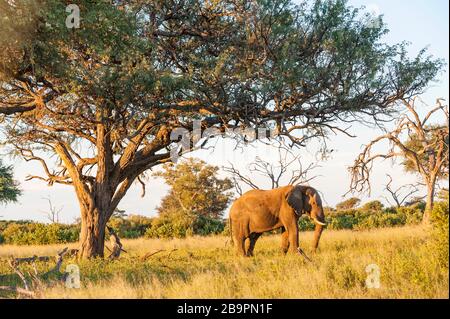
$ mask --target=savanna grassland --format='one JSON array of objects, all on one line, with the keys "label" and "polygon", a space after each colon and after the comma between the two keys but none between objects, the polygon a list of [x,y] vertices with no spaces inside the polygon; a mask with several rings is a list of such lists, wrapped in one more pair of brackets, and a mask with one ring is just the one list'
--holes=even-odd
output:
[{"label": "savanna grassland", "polygon": [[[320,249],[314,256],[308,250],[312,240],[312,232],[300,233],[301,246],[312,255],[312,264],[297,255],[282,255],[279,249],[280,237],[276,235],[263,236],[257,243],[254,258],[236,257],[226,238],[222,236],[164,240],[152,239],[123,240],[126,251],[117,261],[93,260],[79,262],[81,277],[81,289],[70,289],[61,284],[46,285],[37,296],[43,298],[449,298],[449,284],[448,269],[440,265],[434,249],[429,242],[429,233],[422,225],[366,231],[324,231]],[[5,259],[9,256],[52,255],[66,245],[26,246],[2,245],[0,249],[0,285],[20,284],[19,278],[13,274]],[[368,264],[377,264],[380,269],[381,288],[367,289],[365,283],[367,275],[365,269]],[[143,261],[142,255],[163,249]],[[52,265],[38,264],[39,271]],[[66,260],[62,269],[69,263],[78,263],[74,260]]]}]

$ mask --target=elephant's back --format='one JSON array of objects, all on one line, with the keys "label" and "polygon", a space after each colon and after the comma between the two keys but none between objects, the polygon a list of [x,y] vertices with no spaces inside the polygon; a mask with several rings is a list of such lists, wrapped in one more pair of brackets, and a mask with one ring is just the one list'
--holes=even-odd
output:
[{"label": "elephant's back", "polygon": [[281,187],[277,189],[269,190],[250,190],[245,193],[232,204],[230,211],[230,217],[233,219],[248,215],[258,215],[275,214],[279,211],[284,191]]}]

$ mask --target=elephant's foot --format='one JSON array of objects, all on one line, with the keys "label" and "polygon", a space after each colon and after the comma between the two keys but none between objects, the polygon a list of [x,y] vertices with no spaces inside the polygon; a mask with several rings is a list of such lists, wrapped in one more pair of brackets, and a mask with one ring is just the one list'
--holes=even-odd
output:
[{"label": "elephant's foot", "polygon": [[305,258],[308,262],[312,262],[312,261],[299,246],[297,249],[297,250],[299,254]]}]

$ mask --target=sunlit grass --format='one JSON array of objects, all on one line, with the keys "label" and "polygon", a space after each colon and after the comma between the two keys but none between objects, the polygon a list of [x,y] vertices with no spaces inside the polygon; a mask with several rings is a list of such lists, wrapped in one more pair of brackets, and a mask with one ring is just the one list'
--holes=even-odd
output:
[{"label": "sunlit grass", "polygon": [[[45,298],[250,298],[448,298],[449,277],[448,270],[440,267],[435,254],[428,243],[428,232],[420,226],[363,231],[326,231],[323,236],[320,251],[312,256],[313,262],[309,263],[297,255],[282,255],[279,248],[280,236],[264,236],[257,243],[254,258],[236,257],[226,237],[195,237],[184,239],[163,240],[151,239],[123,240],[124,247],[128,252],[117,261],[97,260],[79,262],[81,273],[82,289],[69,289],[60,284],[43,290],[41,296]],[[23,256],[54,254],[65,245],[31,246],[5,246],[0,246],[0,259],[10,255]],[[381,287],[377,289],[367,289],[365,283],[367,275],[365,269],[368,264],[377,264],[381,272]],[[301,247],[308,251],[312,241],[312,233],[307,232],[300,235]],[[0,274],[10,274],[11,270],[3,260],[0,264]],[[141,256],[160,249],[165,249],[142,262]],[[74,259],[65,263],[77,263]]]}]

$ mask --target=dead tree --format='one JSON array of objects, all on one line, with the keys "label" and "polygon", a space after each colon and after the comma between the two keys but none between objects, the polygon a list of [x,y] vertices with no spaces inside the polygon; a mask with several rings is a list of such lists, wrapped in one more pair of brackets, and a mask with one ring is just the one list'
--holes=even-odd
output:
[{"label": "dead tree", "polygon": [[[399,158],[403,160],[403,164],[407,170],[413,171],[419,174],[424,185],[426,185],[427,193],[426,206],[423,221],[426,224],[429,220],[430,212],[433,206],[436,184],[438,179],[443,177],[448,176],[448,164],[449,156],[448,152],[449,140],[449,113],[448,106],[442,104],[443,99],[437,99],[435,108],[433,108],[421,119],[416,109],[416,102],[418,97],[402,101],[406,108],[406,113],[401,115],[394,129],[376,138],[366,145],[355,161],[353,166],[349,168],[352,175],[350,187],[350,191],[362,192],[367,189],[370,195],[370,183],[369,179],[373,166],[375,160],[380,159]],[[390,144],[390,148],[385,152],[372,154],[372,149],[379,141],[387,140]],[[440,111],[446,121],[444,124],[429,124],[430,118]],[[402,140],[403,135],[408,138]]]},{"label": "dead tree", "polygon": [[52,223],[59,223],[60,219],[60,213],[62,212],[63,206],[62,206],[58,208],[54,206],[53,205],[51,201],[50,197],[43,198],[48,201],[49,207],[49,211],[47,212],[45,212],[45,214],[48,220]]},{"label": "dead tree", "polygon": [[243,173],[232,164],[230,163],[228,167],[223,167],[224,171],[230,174],[238,194],[242,195],[242,188],[240,184],[241,183],[245,184],[253,189],[258,189],[262,188],[254,182],[254,176],[257,175],[261,176],[269,180],[271,189],[277,188],[283,185],[293,185],[299,183],[307,183],[317,177],[316,175],[311,175],[312,170],[321,167],[316,163],[310,163],[306,166],[304,166],[299,153],[295,154],[289,146],[287,146],[282,140],[278,142],[276,147],[278,152],[278,160],[274,163],[270,161],[267,161],[257,156],[254,161],[247,166],[248,174]]},{"label": "dead tree", "polygon": [[385,190],[390,194],[391,200],[387,197],[383,196],[390,205],[394,204],[390,201],[392,200],[396,206],[396,207],[400,207],[404,205],[412,195],[416,194],[420,191],[417,185],[413,184],[406,184],[396,188],[392,186],[393,179],[392,179],[391,175],[387,174],[389,181],[385,186]]}]

